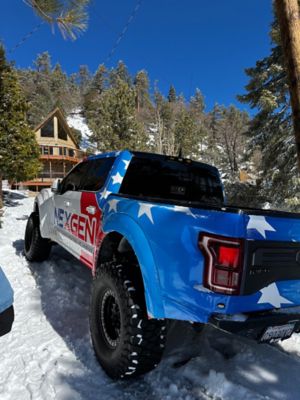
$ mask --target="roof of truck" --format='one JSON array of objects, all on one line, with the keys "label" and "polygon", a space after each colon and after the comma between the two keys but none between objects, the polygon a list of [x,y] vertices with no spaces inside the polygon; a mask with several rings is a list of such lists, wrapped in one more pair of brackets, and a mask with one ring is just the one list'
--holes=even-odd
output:
[{"label": "roof of truck", "polygon": [[117,157],[122,154],[126,154],[130,153],[130,154],[138,157],[156,159],[168,159],[180,162],[192,163],[196,163],[202,167],[211,170],[211,171],[216,174],[220,174],[217,168],[216,167],[209,164],[203,163],[199,161],[193,160],[189,158],[174,156],[165,155],[149,152],[132,151],[130,150],[125,149],[121,151],[106,152],[108,153],[102,153],[95,155],[89,156],[88,159],[104,158],[113,157]]}]

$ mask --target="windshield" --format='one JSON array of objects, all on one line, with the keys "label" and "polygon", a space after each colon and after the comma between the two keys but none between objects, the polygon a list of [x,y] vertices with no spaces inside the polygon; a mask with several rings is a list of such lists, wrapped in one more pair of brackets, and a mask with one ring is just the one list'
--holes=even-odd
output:
[{"label": "windshield", "polygon": [[219,205],[224,204],[223,191],[220,179],[213,169],[206,165],[188,160],[179,160],[165,156],[143,157],[136,157],[132,158],[120,190],[120,194],[132,195],[140,197],[145,197],[187,202],[191,204],[196,203],[213,203]]}]

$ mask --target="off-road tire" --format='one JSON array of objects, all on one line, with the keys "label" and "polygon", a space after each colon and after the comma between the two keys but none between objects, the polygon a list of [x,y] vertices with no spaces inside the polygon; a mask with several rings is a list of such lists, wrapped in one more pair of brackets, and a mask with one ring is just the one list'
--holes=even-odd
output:
[{"label": "off-road tire", "polygon": [[[97,359],[103,368],[110,377],[115,379],[132,377],[143,374],[155,368],[160,361],[164,350],[166,333],[166,324],[164,320],[148,319],[146,311],[143,288],[140,275],[131,271],[139,267],[132,267],[114,262],[110,262],[100,265],[93,283],[90,310],[90,328],[93,345]],[[119,328],[114,331],[115,335],[106,333],[113,328],[112,319],[116,320],[117,308],[119,309],[119,325],[115,323]],[[107,299],[114,303],[114,312],[105,314]]]},{"label": "off-road tire", "polygon": [[29,216],[27,223],[25,233],[24,250],[24,254],[27,260],[31,262],[42,262],[48,258],[51,250],[51,243],[49,239],[45,239],[41,237],[39,225],[39,217],[38,213],[34,212]]}]

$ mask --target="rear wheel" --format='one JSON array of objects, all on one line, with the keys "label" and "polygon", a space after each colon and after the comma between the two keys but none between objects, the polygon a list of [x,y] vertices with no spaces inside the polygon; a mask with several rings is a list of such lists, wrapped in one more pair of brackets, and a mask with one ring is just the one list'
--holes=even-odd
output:
[{"label": "rear wheel", "polygon": [[35,261],[40,262],[46,260],[49,256],[51,249],[51,243],[49,239],[45,239],[41,237],[39,225],[39,215],[34,211],[29,217],[26,227],[25,234],[24,252],[25,256],[28,261]]},{"label": "rear wheel", "polygon": [[153,319],[149,320],[147,316],[143,292],[142,282],[138,283],[135,279],[130,279],[130,267],[114,263],[104,263],[99,269],[93,284],[90,313],[90,325],[92,340],[96,356],[98,360],[108,375],[113,378],[123,378],[135,376],[145,373],[151,370],[160,362],[164,348],[166,331],[165,321]]}]

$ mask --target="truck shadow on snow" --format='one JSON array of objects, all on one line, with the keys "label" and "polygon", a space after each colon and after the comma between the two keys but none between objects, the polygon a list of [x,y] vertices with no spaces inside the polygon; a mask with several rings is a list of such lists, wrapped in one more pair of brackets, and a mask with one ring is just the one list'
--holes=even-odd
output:
[{"label": "truck shadow on snow", "polygon": [[[72,394],[63,396],[64,400],[74,399],[74,392],[85,400],[95,399],[101,393],[101,399],[161,399],[171,397],[179,398],[204,399],[213,397],[228,399],[260,399],[267,396],[273,399],[294,399],[298,397],[300,378],[300,357],[270,345],[260,345],[242,338],[229,335],[207,327],[200,333],[195,331],[189,323],[180,322],[170,323],[167,346],[163,360],[157,369],[141,378],[129,381],[113,382],[105,374],[95,359],[90,340],[88,319],[90,294],[92,279],[90,271],[59,246],[54,246],[48,262],[27,264],[41,294],[42,310],[53,329],[57,332],[84,367],[80,368],[77,363],[69,366],[70,374],[59,373],[61,382],[72,389]],[[14,242],[17,255],[21,256],[24,240],[18,240]],[[293,353],[293,346],[291,341],[290,352]]]}]

